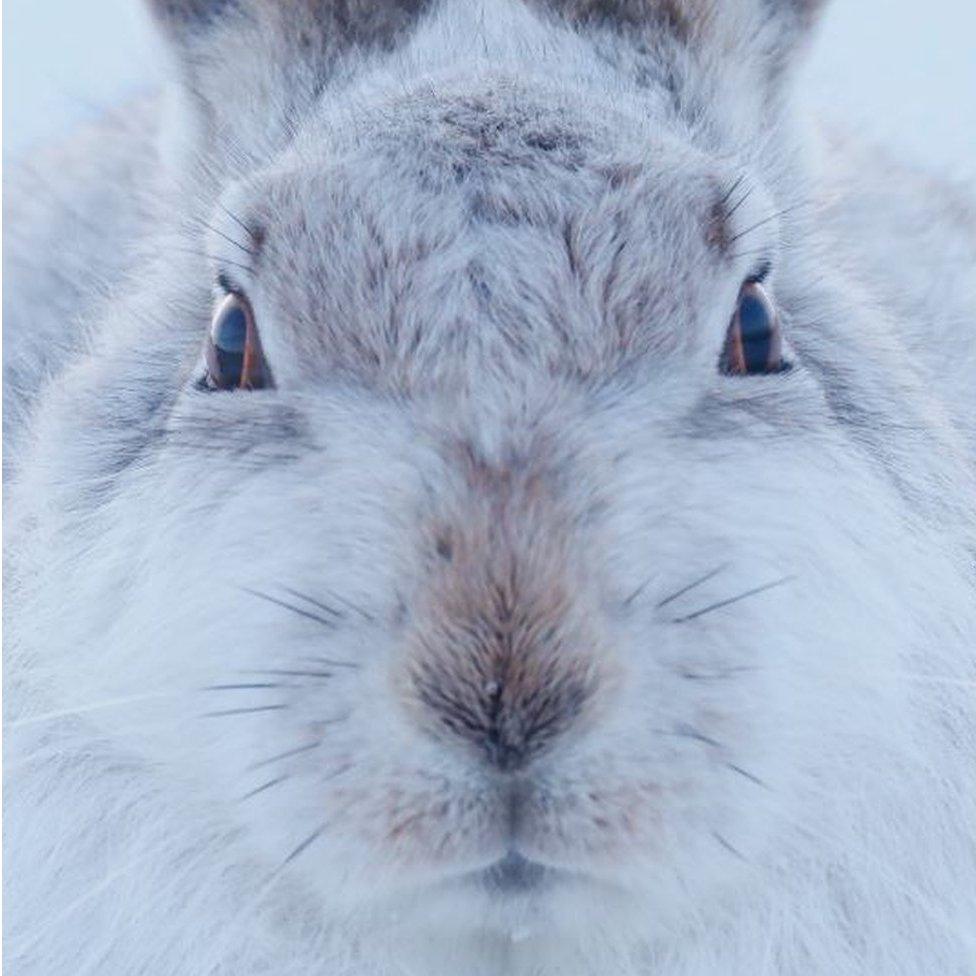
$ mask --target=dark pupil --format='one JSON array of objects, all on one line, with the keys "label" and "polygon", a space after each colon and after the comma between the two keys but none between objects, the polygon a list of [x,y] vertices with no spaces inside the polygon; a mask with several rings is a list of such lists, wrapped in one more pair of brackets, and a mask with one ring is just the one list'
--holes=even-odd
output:
[{"label": "dark pupil", "polygon": [[243,373],[244,359],[247,337],[247,319],[241,307],[231,305],[214,325],[212,332],[212,341],[217,362],[220,379],[225,384],[238,384]]},{"label": "dark pupil", "polygon": [[772,325],[766,305],[753,295],[745,295],[740,299],[739,314],[740,332],[744,359],[747,372],[763,372],[768,368],[770,356],[770,346],[772,335]]}]

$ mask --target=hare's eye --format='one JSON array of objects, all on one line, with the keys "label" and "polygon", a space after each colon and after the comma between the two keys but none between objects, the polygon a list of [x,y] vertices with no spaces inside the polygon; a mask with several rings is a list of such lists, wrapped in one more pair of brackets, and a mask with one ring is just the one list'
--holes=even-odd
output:
[{"label": "hare's eye", "polygon": [[208,388],[220,390],[245,389],[260,389],[271,385],[270,373],[265,362],[251,306],[245,297],[238,293],[229,293],[219,304],[214,313],[205,348],[205,358],[207,369],[206,384]]},{"label": "hare's eye", "polygon": [[750,280],[743,285],[740,291],[736,310],[729,326],[720,365],[721,370],[728,375],[753,375],[779,372],[787,368],[782,356],[782,345],[778,315],[772,302],[762,285],[757,280]]}]

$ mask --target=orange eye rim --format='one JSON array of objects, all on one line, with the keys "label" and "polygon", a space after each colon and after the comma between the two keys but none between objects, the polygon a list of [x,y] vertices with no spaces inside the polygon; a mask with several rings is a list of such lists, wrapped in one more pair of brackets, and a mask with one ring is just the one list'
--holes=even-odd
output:
[{"label": "orange eye rim", "polygon": [[247,390],[263,389],[271,384],[259,334],[254,321],[253,313],[249,313],[248,318],[248,325],[245,345],[243,369],[239,388]]}]

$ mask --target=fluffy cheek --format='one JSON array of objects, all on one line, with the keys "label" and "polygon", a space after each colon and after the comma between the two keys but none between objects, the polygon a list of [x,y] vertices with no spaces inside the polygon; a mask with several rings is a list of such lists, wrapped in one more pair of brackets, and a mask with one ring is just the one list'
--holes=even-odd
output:
[{"label": "fluffy cheek", "polygon": [[[106,508],[93,531],[89,574],[69,571],[83,562],[76,551],[65,556],[64,573],[49,572],[41,602],[69,611],[49,622],[48,639],[57,646],[59,707],[86,709],[106,732],[150,759],[187,800],[187,808],[244,827],[247,846],[269,871],[286,866],[326,881],[331,897],[366,895],[376,883],[394,886],[441,869],[451,872],[482,866],[504,853],[504,811],[466,762],[418,735],[392,695],[389,677],[397,646],[397,535],[388,513],[396,507],[378,485],[332,484],[322,470],[254,475],[246,484],[211,469],[191,478],[185,471],[161,481],[150,476],[132,493],[152,515],[152,527],[121,498]],[[403,475],[393,470],[390,479],[402,487]]]},{"label": "fluffy cheek", "polygon": [[[654,898],[671,890],[678,899],[710,897],[762,868],[783,869],[825,837],[842,838],[848,830],[838,801],[876,777],[879,797],[885,788],[884,771],[914,755],[904,675],[906,659],[946,626],[919,605],[937,607],[953,570],[930,542],[914,531],[900,496],[841,451],[823,450],[804,459],[802,445],[780,464],[771,464],[768,452],[736,453],[734,464],[709,457],[706,477],[686,473],[670,498],[632,499],[623,543],[612,554],[604,575],[620,580],[620,566],[629,568],[617,588],[625,594],[643,586],[619,622],[619,643],[630,671],[615,710],[585,748],[572,779],[554,787],[539,829],[563,845],[567,858],[582,845],[594,851],[596,860]],[[673,516],[647,520],[644,532],[634,532],[634,511],[662,511]],[[630,566],[645,566],[643,580]]]}]

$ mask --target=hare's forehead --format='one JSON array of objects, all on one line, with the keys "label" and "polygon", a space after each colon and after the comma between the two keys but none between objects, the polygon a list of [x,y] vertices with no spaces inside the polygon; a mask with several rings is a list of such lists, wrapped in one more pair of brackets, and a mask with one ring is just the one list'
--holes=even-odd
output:
[{"label": "hare's forehead", "polygon": [[500,229],[544,235],[576,224],[596,236],[602,228],[613,232],[624,244],[645,242],[649,254],[663,241],[687,259],[704,244],[719,258],[729,239],[739,189],[750,190],[738,169],[701,152],[676,120],[655,116],[650,102],[586,96],[565,86],[515,81],[501,72],[444,79],[443,87],[459,89],[449,94],[414,88],[396,97],[377,96],[352,110],[341,108],[308,121],[284,156],[243,185],[231,186],[224,201],[239,211],[267,242],[265,257],[270,261],[312,260],[340,234],[355,240],[368,231],[379,245],[397,238],[478,239]]},{"label": "hare's forehead", "polygon": [[741,174],[705,156],[675,136],[651,136],[624,117],[586,121],[578,105],[547,105],[517,92],[498,87],[451,98],[409,99],[333,138],[325,151],[305,141],[270,171],[227,193],[213,219],[225,227],[218,244],[247,230],[253,281],[241,282],[262,317],[308,358],[310,367],[441,372],[448,357],[471,366],[472,358],[543,360],[574,373],[603,372],[647,351],[672,348],[705,314],[717,280],[728,278],[736,261],[735,228],[761,203]]}]

